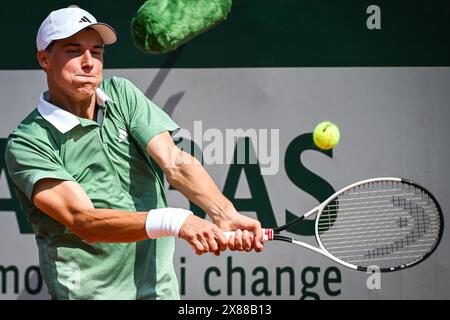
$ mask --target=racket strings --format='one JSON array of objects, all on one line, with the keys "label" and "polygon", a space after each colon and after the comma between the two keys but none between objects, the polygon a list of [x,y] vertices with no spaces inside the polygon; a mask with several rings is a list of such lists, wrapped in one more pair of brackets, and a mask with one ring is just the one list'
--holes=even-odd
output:
[{"label": "racket strings", "polygon": [[[402,229],[408,226],[408,218],[402,216],[398,217],[402,212],[401,210],[397,209],[387,209],[385,210],[361,211],[356,215],[351,218],[345,217],[341,219],[341,215],[339,222],[341,224],[335,227],[334,232],[337,232],[338,230],[345,231],[349,231],[359,229],[365,229],[366,226],[373,226],[376,228],[385,228],[385,225],[381,224],[383,222],[391,222],[393,218],[397,218],[396,222],[399,228]],[[318,223],[318,230],[320,231],[329,229],[331,225],[331,219],[327,220],[329,221],[323,222],[323,221]],[[423,228],[430,223],[432,218],[426,216],[427,221],[420,221],[415,227]],[[362,214],[367,214],[369,217],[365,219],[361,218]],[[339,215],[334,214],[329,217],[334,219]],[[427,210],[424,212],[430,213],[434,212],[431,210]],[[379,226],[374,226],[375,222],[379,222]],[[424,217],[415,217],[420,220]],[[377,216],[373,215],[377,214]]]},{"label": "racket strings", "polygon": [[323,247],[336,257],[346,262],[365,267],[376,265],[381,268],[387,268],[409,264],[419,259],[433,249],[437,241],[441,229],[439,211],[434,201],[425,191],[410,184],[394,181],[378,181],[359,185],[346,191],[330,202],[320,214],[317,224],[318,237]]}]

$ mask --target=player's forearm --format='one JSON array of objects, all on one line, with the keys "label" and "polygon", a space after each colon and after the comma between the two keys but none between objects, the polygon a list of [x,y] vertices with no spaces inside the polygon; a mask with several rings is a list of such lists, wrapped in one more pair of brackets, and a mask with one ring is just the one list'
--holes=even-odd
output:
[{"label": "player's forearm", "polygon": [[178,164],[164,170],[168,181],[171,185],[183,194],[184,196],[204,210],[211,218],[215,222],[226,219],[228,215],[235,212],[233,205],[222,193],[199,161],[185,153],[183,154],[184,160],[179,162]]},{"label": "player's forearm", "polygon": [[85,241],[92,242],[108,242],[112,243],[125,242],[134,242],[149,239],[145,229],[145,224],[148,212],[132,212],[109,209],[88,209],[75,214],[73,217],[72,231]]}]

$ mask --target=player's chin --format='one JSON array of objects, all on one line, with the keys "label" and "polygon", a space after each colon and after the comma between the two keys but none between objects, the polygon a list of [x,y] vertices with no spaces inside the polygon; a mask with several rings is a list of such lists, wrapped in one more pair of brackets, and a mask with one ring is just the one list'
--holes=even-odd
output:
[{"label": "player's chin", "polygon": [[89,84],[89,85],[78,86],[76,87],[76,91],[77,95],[81,98],[85,98],[90,97],[95,94],[97,86]]},{"label": "player's chin", "polygon": [[96,78],[92,78],[87,81],[79,81],[75,84],[77,92],[81,95],[86,96],[92,96],[95,92],[99,84],[99,83]]}]

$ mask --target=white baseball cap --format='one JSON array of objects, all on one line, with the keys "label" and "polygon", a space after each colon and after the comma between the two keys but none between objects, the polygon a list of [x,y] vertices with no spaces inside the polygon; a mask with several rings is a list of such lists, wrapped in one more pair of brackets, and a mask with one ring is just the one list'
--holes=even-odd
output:
[{"label": "white baseball cap", "polygon": [[97,22],[96,18],[86,11],[78,7],[69,7],[53,11],[52,11],[42,23],[38,31],[36,41],[38,51],[45,50],[49,45],[53,41],[67,38],[88,27],[95,29],[99,33],[103,40],[104,44],[111,44],[117,41],[116,31],[106,23]]}]

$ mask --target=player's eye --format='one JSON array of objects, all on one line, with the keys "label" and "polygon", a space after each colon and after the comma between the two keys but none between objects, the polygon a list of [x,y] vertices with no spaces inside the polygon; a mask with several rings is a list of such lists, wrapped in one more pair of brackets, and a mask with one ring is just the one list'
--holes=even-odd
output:
[{"label": "player's eye", "polygon": [[69,49],[67,52],[70,54],[79,54],[80,52],[80,50],[78,49]]}]

